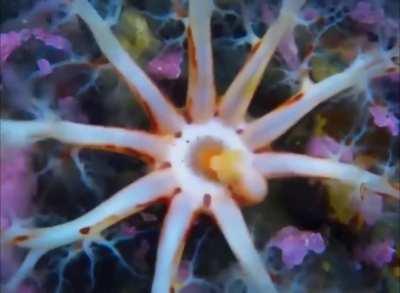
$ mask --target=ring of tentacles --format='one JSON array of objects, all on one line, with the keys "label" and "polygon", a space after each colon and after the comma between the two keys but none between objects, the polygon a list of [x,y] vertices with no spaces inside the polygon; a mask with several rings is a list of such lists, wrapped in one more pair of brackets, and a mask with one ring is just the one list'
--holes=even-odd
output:
[{"label": "ring of tentacles", "polygon": [[214,85],[213,63],[211,43],[210,20],[214,4],[212,0],[189,0],[188,25],[187,29],[189,77],[186,106],[182,109],[176,109],[122,47],[108,26],[87,0],[75,0],[71,2],[72,11],[86,23],[103,54],[121,75],[134,93],[139,96],[152,118],[155,126],[151,132],[128,129],[88,125],[59,120],[55,121],[34,120],[28,121],[2,120],[2,141],[11,145],[24,145],[51,138],[67,144],[137,155],[148,161],[153,168],[149,174],[125,187],[95,208],[75,220],[51,227],[40,228],[12,227],[2,235],[2,239],[18,246],[28,248],[29,252],[19,270],[8,284],[8,288],[15,288],[26,276],[41,256],[53,249],[76,242],[90,243],[102,240],[101,234],[105,229],[161,199],[169,199],[169,205],[159,241],[155,272],[152,288],[153,293],[170,292],[185,243],[185,234],[195,217],[201,213],[213,216],[245,273],[260,292],[276,292],[275,287],[254,245],[240,210],[240,205],[253,205],[263,201],[268,192],[267,179],[298,176],[336,179],[360,189],[364,188],[399,199],[399,192],[382,176],[371,173],[351,164],[341,163],[333,159],[322,159],[294,153],[276,152],[270,147],[271,143],[285,132],[319,104],[347,89],[360,87],[365,81],[393,69],[392,52],[379,50],[361,53],[348,68],[317,83],[313,83],[306,72],[303,77],[301,90],[274,110],[255,120],[246,117],[248,107],[267,66],[282,38],[294,29],[303,0],[284,0],[278,18],[272,23],[263,37],[253,44],[249,57],[222,97],[217,97]]}]

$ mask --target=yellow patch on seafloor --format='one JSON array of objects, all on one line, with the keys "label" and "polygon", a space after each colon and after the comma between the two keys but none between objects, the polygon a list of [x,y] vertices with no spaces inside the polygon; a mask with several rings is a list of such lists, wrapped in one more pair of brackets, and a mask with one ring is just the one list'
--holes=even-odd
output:
[{"label": "yellow patch on seafloor", "polygon": [[155,36],[151,30],[145,17],[135,10],[133,9],[125,9],[121,17],[121,19],[116,31],[119,40],[123,46],[134,58],[138,58],[145,54],[149,52],[154,52],[160,47],[160,43]]},{"label": "yellow patch on seafloor", "polygon": [[314,135],[319,136],[323,136],[325,133],[324,129],[327,123],[327,119],[321,115],[317,115],[316,117],[314,129]]},{"label": "yellow patch on seafloor", "polygon": [[395,266],[392,270],[393,276],[396,278],[400,279],[400,266]]},{"label": "yellow patch on seafloor", "polygon": [[349,185],[342,184],[333,180],[329,180],[327,183],[328,189],[329,202],[335,216],[338,221],[343,224],[348,224],[355,214],[355,211],[352,206],[352,197],[351,195],[352,191],[352,187],[348,186]]},{"label": "yellow patch on seafloor", "polygon": [[331,269],[331,264],[327,261],[323,261],[322,263],[322,267],[325,272],[329,272]]}]

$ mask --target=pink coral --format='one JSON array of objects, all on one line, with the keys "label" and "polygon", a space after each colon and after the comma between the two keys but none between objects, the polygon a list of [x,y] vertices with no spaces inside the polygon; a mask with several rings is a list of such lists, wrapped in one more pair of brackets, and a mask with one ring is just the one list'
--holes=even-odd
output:
[{"label": "pink coral", "polygon": [[391,262],[395,254],[394,244],[392,240],[385,240],[383,241],[377,242],[370,244],[365,247],[357,247],[355,250],[355,255],[356,259],[369,265],[374,266],[378,268],[383,268],[387,264]]},{"label": "pink coral", "polygon": [[374,124],[379,127],[386,127],[390,132],[393,136],[397,136],[399,133],[399,121],[394,115],[394,114],[389,111],[387,107],[383,106],[376,105],[369,107],[369,111],[373,118]]},{"label": "pink coral", "polygon": [[285,265],[290,269],[297,265],[301,264],[309,251],[312,251],[319,254],[325,250],[325,243],[320,233],[299,230],[295,227],[291,226],[287,226],[280,230],[268,243],[268,247],[278,247],[282,252],[282,259]]},{"label": "pink coral", "polygon": [[317,10],[313,8],[309,7],[310,8],[305,8],[303,12],[303,16],[304,20],[309,21],[315,21],[320,16]]},{"label": "pink coral", "polygon": [[[0,221],[2,230],[7,229],[12,224],[12,220],[16,217],[21,217],[27,215],[30,206],[31,198],[35,191],[36,187],[36,179],[31,168],[30,155],[30,150],[6,149],[1,149],[0,162],[0,199],[1,203],[0,208]],[[16,270],[18,266],[17,258],[10,246],[2,246],[0,257],[0,265],[3,269],[1,273],[2,276],[7,276]]]},{"label": "pink coral", "polygon": [[147,71],[153,76],[158,79],[177,79],[181,74],[181,65],[183,58],[182,51],[179,49],[175,49],[171,50],[168,50],[159,54],[147,64]]},{"label": "pink coral", "polygon": [[68,40],[61,36],[47,32],[47,31],[41,28],[35,28],[33,29],[23,29],[19,31],[12,31],[5,33],[0,33],[0,61],[5,62],[14,51],[21,46],[32,37],[37,39],[41,41],[46,45],[57,49],[66,51],[70,49],[70,44]]},{"label": "pink coral", "polygon": [[9,56],[19,47],[21,46],[23,42],[29,39],[30,35],[29,31],[25,29],[23,31],[17,32],[13,31],[5,33],[1,33],[0,36],[0,58],[1,62],[2,62],[6,61]]},{"label": "pink coral", "polygon": [[387,77],[393,82],[398,83],[400,82],[400,72],[393,72],[388,74],[387,73]]},{"label": "pink coral", "polygon": [[313,137],[307,145],[306,149],[306,153],[312,156],[323,158],[328,158],[340,154],[339,161],[346,162],[350,163],[354,160],[354,156],[352,148],[348,146],[344,146],[339,143],[335,140],[329,136],[323,136],[321,137]]},{"label": "pink coral", "polygon": [[10,149],[2,149],[0,162],[1,172],[0,177],[1,211],[2,219],[7,218],[9,219],[15,216],[21,217],[27,213],[29,207],[30,199],[36,187],[36,179],[32,171],[30,161],[30,151],[26,150]]},{"label": "pink coral", "polygon": [[44,76],[50,74],[52,72],[52,68],[51,65],[48,60],[44,59],[41,59],[37,60],[37,65],[39,69],[40,74]]},{"label": "pink coral", "polygon": [[19,34],[15,32],[11,32],[9,33],[1,33],[0,36],[0,60],[3,62],[7,59],[12,52],[21,45],[21,40]]},{"label": "pink coral", "polygon": [[47,31],[41,28],[35,28],[32,30],[32,34],[36,39],[40,40],[48,46],[53,47],[60,50],[68,50],[69,48],[69,41],[61,36],[47,32]]},{"label": "pink coral", "polygon": [[384,12],[382,8],[373,7],[368,1],[361,1],[357,3],[357,4],[350,13],[350,17],[354,20],[362,24],[372,25],[377,24],[378,24],[384,20],[385,18]]}]

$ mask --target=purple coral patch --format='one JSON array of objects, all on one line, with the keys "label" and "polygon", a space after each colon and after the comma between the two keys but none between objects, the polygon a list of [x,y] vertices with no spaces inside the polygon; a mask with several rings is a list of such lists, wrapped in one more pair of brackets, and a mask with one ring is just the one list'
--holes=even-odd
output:
[{"label": "purple coral patch", "polygon": [[[1,149],[0,162],[0,222],[2,230],[9,228],[15,217],[21,217],[26,216],[29,211],[32,196],[36,189],[36,178],[31,168],[30,155],[30,150],[6,149]],[[15,272],[19,264],[18,258],[10,246],[6,245],[0,249],[0,267],[2,268],[0,276],[3,278],[10,275]]]},{"label": "purple coral patch", "polygon": [[1,33],[0,36],[0,58],[1,62],[4,62],[11,54],[14,50],[18,48],[22,44],[21,39],[19,33],[15,32],[10,32],[8,33]]},{"label": "purple coral patch", "polygon": [[350,13],[350,17],[354,20],[362,24],[372,25],[377,24],[378,24],[384,20],[385,18],[384,12],[382,8],[378,8],[373,6],[372,4],[367,1],[361,1],[357,3],[357,4],[351,11]]},{"label": "purple coral patch", "polygon": [[1,33],[0,36],[0,61],[2,62],[6,61],[11,54],[26,41],[30,38],[31,34],[29,29],[24,29],[18,32],[14,31],[13,31],[5,33]]},{"label": "purple coral patch", "polygon": [[19,31],[12,31],[5,33],[0,33],[0,61],[5,62],[14,51],[21,46],[25,42],[32,37],[37,39],[41,41],[46,45],[57,49],[66,51],[70,49],[70,44],[68,40],[63,37],[56,34],[52,34],[41,28],[36,28],[32,29],[23,29]]},{"label": "purple coral patch", "polygon": [[183,59],[183,55],[181,49],[175,49],[171,50],[168,50],[159,54],[147,64],[147,71],[153,76],[158,79],[176,79],[180,77],[181,73],[181,64]]},{"label": "purple coral patch", "polygon": [[36,39],[40,40],[48,46],[53,47],[60,50],[68,50],[69,48],[69,41],[66,39],[58,35],[50,33],[45,30],[41,28],[36,28],[32,30],[32,34]]},{"label": "purple coral patch", "polygon": [[287,226],[280,230],[268,243],[268,247],[275,247],[279,248],[282,252],[282,259],[284,264],[290,269],[297,265],[301,264],[308,253],[310,251],[320,254],[325,250],[326,246],[321,234],[309,231],[303,231],[299,230],[295,227],[291,226]]},{"label": "purple coral patch", "polygon": [[48,60],[44,59],[41,59],[37,60],[37,65],[39,69],[40,74],[44,76],[50,74],[52,72],[52,68],[51,65]]},{"label": "purple coral patch", "polygon": [[392,240],[383,240],[385,241],[377,242],[373,243],[365,247],[357,247],[355,250],[355,255],[356,259],[369,265],[374,266],[380,268],[384,267],[387,264],[391,262],[395,254],[394,244]]},{"label": "purple coral patch", "polygon": [[318,11],[316,9],[309,7],[304,9],[302,15],[303,13],[303,16],[304,20],[309,21],[315,21],[320,16]]},{"label": "purple coral patch", "polygon": [[394,114],[389,111],[387,107],[383,106],[375,105],[371,107],[370,106],[369,111],[373,118],[374,124],[379,127],[384,127],[388,129],[391,134],[391,135],[396,136],[399,134],[399,121],[394,115]]},{"label": "purple coral patch", "polygon": [[[2,149],[1,153],[0,168],[1,166],[0,181],[1,217],[5,222],[8,217],[7,223],[11,217],[18,216],[24,216],[28,210],[30,199],[36,188],[36,179],[31,169],[30,158],[30,151],[26,150],[8,149]],[[1,226],[5,226],[4,222]]]}]

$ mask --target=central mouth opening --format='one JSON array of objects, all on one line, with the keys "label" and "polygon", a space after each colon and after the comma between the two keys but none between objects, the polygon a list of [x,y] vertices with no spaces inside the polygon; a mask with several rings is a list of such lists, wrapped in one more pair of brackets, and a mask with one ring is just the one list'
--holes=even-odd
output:
[{"label": "central mouth opening", "polygon": [[224,149],[222,142],[209,138],[204,138],[195,145],[192,150],[190,155],[189,155],[191,159],[190,164],[195,171],[205,177],[213,181],[218,181],[218,175],[216,171],[212,167],[212,162],[214,158],[222,153]]},{"label": "central mouth opening", "polygon": [[224,184],[229,184],[239,179],[239,164],[241,159],[241,155],[239,151],[233,150],[228,148],[220,141],[214,138],[206,137],[197,142],[194,146],[189,155],[191,159],[189,162],[191,166],[195,171],[195,172],[212,181]]}]

